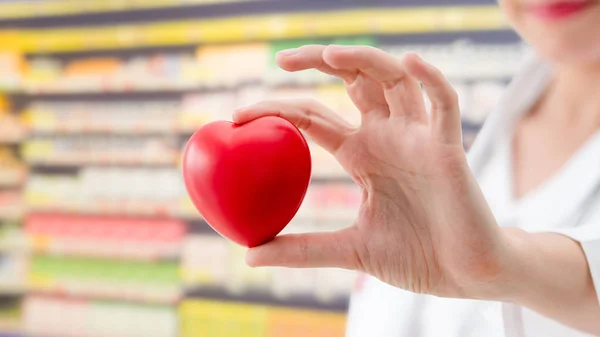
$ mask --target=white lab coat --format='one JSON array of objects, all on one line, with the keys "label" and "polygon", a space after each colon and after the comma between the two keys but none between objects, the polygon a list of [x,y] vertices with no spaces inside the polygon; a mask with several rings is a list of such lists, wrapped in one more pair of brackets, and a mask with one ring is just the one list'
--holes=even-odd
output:
[{"label": "white lab coat", "polygon": [[[587,259],[596,288],[600,295],[600,132],[590,139],[569,161],[558,173],[540,187],[518,200],[513,199],[510,154],[514,120],[534,104],[548,82],[551,72],[549,66],[533,58],[526,62],[521,73],[513,80],[496,110],[492,112],[469,153],[469,163],[500,226],[518,226],[532,232],[557,232],[571,237],[581,243]],[[410,293],[387,285],[369,276],[355,290],[352,296],[349,313],[347,332],[347,337],[556,337],[561,336],[583,337],[588,335],[546,318],[526,308],[504,303],[440,298]]]}]

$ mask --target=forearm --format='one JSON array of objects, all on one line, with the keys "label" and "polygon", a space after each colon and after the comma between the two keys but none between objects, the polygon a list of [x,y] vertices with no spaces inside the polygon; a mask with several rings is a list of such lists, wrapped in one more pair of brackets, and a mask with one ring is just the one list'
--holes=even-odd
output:
[{"label": "forearm", "polygon": [[505,284],[501,286],[506,289],[505,299],[531,309],[543,315],[580,330],[600,335],[600,307],[586,258],[579,243],[563,235],[550,233],[532,234],[516,229],[502,229],[509,242],[510,265]]}]

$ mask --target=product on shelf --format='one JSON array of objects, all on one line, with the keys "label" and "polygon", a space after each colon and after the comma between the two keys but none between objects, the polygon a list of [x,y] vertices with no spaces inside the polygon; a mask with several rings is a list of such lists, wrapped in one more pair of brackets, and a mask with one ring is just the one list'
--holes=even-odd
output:
[{"label": "product on shelf", "polygon": [[[320,303],[325,305],[335,300],[348,298],[351,289],[356,277],[355,273],[341,270],[319,269],[302,269],[272,268],[255,269],[247,266],[244,259],[246,250],[218,236],[193,234],[188,236],[182,253],[181,268],[183,285],[191,292],[196,291],[210,295],[213,290],[215,295],[225,293],[232,298],[248,295],[259,295],[267,300],[284,302],[290,298],[312,298],[316,306]],[[285,233],[296,232],[321,231],[332,230],[342,228],[330,224],[317,226],[292,222],[289,226],[293,228]]]},{"label": "product on shelf", "polygon": [[26,279],[27,265],[27,257],[17,252],[6,252],[0,255],[0,295],[10,295],[19,294],[24,291],[24,283]]},{"label": "product on shelf", "polygon": [[25,249],[25,239],[18,221],[12,220],[4,220],[0,219],[0,253],[17,253]]},{"label": "product on shelf", "polygon": [[90,256],[124,259],[137,259],[152,260],[179,257],[181,245],[186,232],[186,224],[180,220],[170,220],[116,217],[81,216],[42,214],[33,214],[26,217],[24,225],[28,238],[30,249],[35,252],[57,255]]},{"label": "product on shelf", "polygon": [[435,44],[431,45],[421,44],[383,45],[381,48],[399,57],[409,52],[416,52],[424,59],[433,64],[443,72],[450,79],[474,80],[487,79],[510,79],[518,70],[523,61],[526,46],[520,43],[487,44],[479,43],[466,43],[461,40],[455,43],[447,44]]},{"label": "product on shelf", "polygon": [[266,67],[269,60],[269,44],[265,43],[257,43],[253,44],[210,45],[199,47],[196,53],[196,61],[198,64],[198,80],[207,86],[222,87],[229,87],[244,83],[260,81],[263,75],[266,71]]},{"label": "product on shelf", "polygon": [[22,313],[20,299],[18,298],[12,297],[0,297],[0,336],[17,336],[22,332],[21,327],[21,319]]},{"label": "product on shelf", "polygon": [[192,55],[188,54],[161,54],[134,57],[124,60],[113,58],[93,58],[74,60],[66,63],[56,60],[42,58],[31,61],[25,83],[26,90],[31,92],[50,93],[91,92],[117,92],[171,90],[177,90],[193,88],[198,86],[198,81],[196,77],[189,75],[197,72],[198,64]]},{"label": "product on shelf", "polygon": [[223,303],[211,301],[187,300],[180,305],[180,333],[182,337],[208,336],[231,337],[302,337],[306,336],[317,337],[343,337],[345,330],[345,318],[343,314],[335,314],[316,311],[296,310],[237,303]]},{"label": "product on shelf", "polygon": [[[24,138],[26,134],[21,122],[16,115],[11,113],[11,109],[10,102],[5,97],[1,95],[1,83],[0,85],[0,144],[5,143],[17,143]],[[1,61],[0,62],[0,69],[2,68]],[[2,76],[0,71],[0,76]],[[2,57],[0,54],[0,58]]]},{"label": "product on shelf", "polygon": [[22,114],[26,127],[33,133],[53,134],[88,133],[142,134],[151,133],[167,133],[177,131],[178,117],[181,108],[178,101],[169,100],[135,101],[131,100],[119,102],[99,102],[91,104],[90,102],[48,102],[40,101],[32,103]]},{"label": "product on shelf", "polygon": [[204,124],[218,120],[231,120],[231,115],[236,107],[236,92],[232,90],[227,91],[215,91],[204,93],[189,94],[182,97],[181,112],[177,121],[179,129],[193,132]]},{"label": "product on shelf", "polygon": [[0,220],[12,220],[21,218],[23,214],[25,209],[23,199],[20,191],[8,190],[4,190],[0,189]]},{"label": "product on shelf", "polygon": [[347,182],[326,182],[322,184],[312,184],[307,192],[303,203],[298,213],[297,219],[310,219],[326,221],[329,223],[342,222],[346,225],[352,222],[358,214],[362,198],[362,192],[358,186],[350,182],[349,177]]},{"label": "product on shelf", "polygon": [[179,154],[179,150],[172,140],[162,137],[151,137],[147,138],[116,136],[75,136],[71,137],[58,137],[54,138],[46,137],[29,140],[22,147],[22,154],[26,161],[32,164],[65,166],[74,165],[167,165],[176,166]]},{"label": "product on shelf", "polygon": [[179,270],[177,262],[167,261],[154,261],[150,262],[71,257],[45,256],[38,255],[32,257],[29,274],[29,288],[36,292],[52,294],[62,294],[88,298],[111,299],[139,302],[173,303],[181,297]]},{"label": "product on shelf", "polygon": [[113,302],[96,301],[85,299],[66,299],[38,296],[27,296],[23,305],[23,323],[25,332],[29,335],[38,336],[117,337],[178,337],[178,324],[177,313],[174,307],[155,305],[144,305]]},{"label": "product on shelf", "polygon": [[0,187],[11,187],[20,185],[24,182],[27,177],[27,169],[26,165],[19,160],[15,155],[14,151],[9,147],[0,145]]},{"label": "product on shelf", "polygon": [[24,59],[20,53],[14,51],[0,50],[0,92],[5,90],[10,91],[19,89],[21,86],[22,77],[24,65]]},{"label": "product on shelf", "polygon": [[87,168],[81,170],[79,175],[74,176],[64,175],[34,174],[28,181],[25,194],[27,202],[30,208],[35,210],[68,212],[112,215],[149,216],[169,216],[197,218],[198,214],[190,204],[182,181],[181,172],[176,168]]}]

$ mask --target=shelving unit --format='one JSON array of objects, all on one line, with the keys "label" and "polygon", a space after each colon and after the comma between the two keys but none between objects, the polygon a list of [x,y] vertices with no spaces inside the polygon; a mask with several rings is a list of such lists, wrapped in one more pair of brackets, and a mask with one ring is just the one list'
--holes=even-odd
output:
[{"label": "shelving unit", "polygon": [[[486,114],[518,66],[523,47],[496,7],[483,0],[421,1],[407,2],[391,0],[333,2],[314,0],[149,0],[145,1],[59,0],[0,4],[0,97],[0,168],[0,230],[0,266],[21,286],[0,286],[0,298],[7,298],[6,316],[0,305],[0,335],[7,316],[6,333],[65,335],[87,337],[92,332],[113,336],[167,337],[216,335],[226,337],[341,336],[354,273],[332,270],[251,269],[244,264],[243,249],[225,241],[213,231],[192,206],[183,187],[180,170],[181,151],[192,133],[207,122],[229,118],[233,108],[267,98],[312,97],[325,103],[355,124],[360,118],[339,81],[313,71],[290,75],[276,68],[272,57],[279,50],[309,43],[374,45],[398,56],[412,49],[442,69],[455,85],[461,99],[466,148],[477,133]],[[355,220],[361,192],[330,155],[311,143],[314,170],[310,188],[300,211],[285,232],[338,229]]]}]

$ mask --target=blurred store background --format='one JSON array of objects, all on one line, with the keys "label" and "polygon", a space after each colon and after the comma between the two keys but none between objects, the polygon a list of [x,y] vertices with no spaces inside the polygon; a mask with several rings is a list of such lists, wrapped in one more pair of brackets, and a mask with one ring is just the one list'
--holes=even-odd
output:
[{"label": "blurred store background", "polygon": [[[222,239],[209,228],[187,199],[181,177],[180,156],[187,139],[200,126],[212,120],[229,119],[233,108],[269,97],[312,97],[321,100],[355,123],[359,117],[339,81],[312,71],[290,75],[275,67],[275,51],[308,43],[374,45],[397,55],[415,50],[449,75],[461,98],[466,149],[518,66],[525,48],[507,26],[492,0],[358,0],[336,1],[308,0],[80,0],[0,1],[0,336],[113,337],[295,337],[343,337],[349,293],[355,284],[356,274],[335,270],[250,269],[244,265],[244,250]],[[314,176],[302,210],[286,230],[294,232],[336,229],[350,224],[358,210],[359,192],[329,154],[313,145]]]}]

